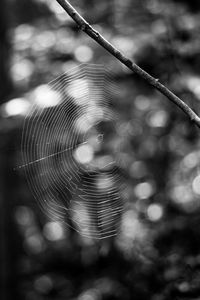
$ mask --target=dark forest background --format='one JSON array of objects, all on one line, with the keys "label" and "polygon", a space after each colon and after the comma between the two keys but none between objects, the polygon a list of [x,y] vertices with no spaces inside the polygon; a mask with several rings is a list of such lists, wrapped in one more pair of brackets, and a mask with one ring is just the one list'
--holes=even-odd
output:
[{"label": "dark forest background", "polygon": [[[59,6],[56,1],[40,0],[1,0],[0,19],[0,214],[0,287],[1,299],[11,300],[76,299],[80,300],[137,299],[167,300],[172,299],[200,299],[200,149],[199,131],[178,108],[136,76],[120,66],[119,62],[77,28],[75,24]],[[25,176],[21,170],[15,169],[20,163],[20,144],[23,122],[25,116],[33,95],[38,88],[80,63],[101,63],[109,67],[115,75],[115,80],[121,88],[120,100],[113,104],[120,117],[117,137],[123,146],[121,157],[121,168],[126,176],[126,190],[124,194],[124,208],[119,233],[115,238],[99,241],[82,237],[73,230],[68,229],[49,219],[42,212],[28,189]],[[86,19],[111,42],[143,68],[166,85],[200,114],[200,2],[196,0],[100,0],[74,0],[70,1]]]}]

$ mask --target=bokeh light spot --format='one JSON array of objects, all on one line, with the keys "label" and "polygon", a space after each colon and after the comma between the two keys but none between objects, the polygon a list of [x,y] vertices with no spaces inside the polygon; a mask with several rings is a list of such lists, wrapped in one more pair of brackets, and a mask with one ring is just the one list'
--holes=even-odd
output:
[{"label": "bokeh light spot", "polygon": [[77,132],[82,133],[86,133],[92,126],[91,122],[88,119],[86,115],[87,114],[83,114],[83,115],[76,119],[75,124],[75,125]]},{"label": "bokeh light spot", "polygon": [[82,46],[77,47],[74,54],[76,59],[80,62],[83,62],[81,63],[87,62],[91,60],[93,56],[93,52],[91,48],[87,46],[82,45]]},{"label": "bokeh light spot", "polygon": [[179,185],[177,186],[176,186],[172,189],[171,194],[172,197],[175,202],[179,204],[186,204],[192,201],[191,195],[191,191],[190,191],[188,186]]},{"label": "bokeh light spot", "polygon": [[16,208],[15,217],[16,220],[18,224],[19,224],[23,226],[28,226],[32,224],[33,220],[33,213],[31,209],[25,206],[20,206]]},{"label": "bokeh light spot", "polygon": [[199,160],[199,158],[196,152],[194,153],[190,153],[184,157],[184,158],[183,162],[185,167],[188,168],[193,168],[198,164]]},{"label": "bokeh light spot", "polygon": [[41,276],[35,280],[34,285],[35,289],[39,292],[45,294],[47,293],[52,289],[53,285],[52,279],[48,276],[46,275],[42,275],[44,276]]},{"label": "bokeh light spot", "polygon": [[66,88],[66,92],[70,95],[69,96],[73,98],[76,104],[80,106],[84,106],[88,105],[88,101],[89,87],[89,82],[85,79],[76,79],[70,83]]},{"label": "bokeh light spot", "polygon": [[136,186],[134,190],[136,196],[141,199],[145,199],[151,197],[154,192],[154,190],[152,184],[148,182],[142,182],[144,183],[140,183],[137,185]]},{"label": "bokeh light spot", "polygon": [[165,127],[168,120],[168,116],[166,112],[164,110],[160,110],[155,112],[154,112],[150,114],[148,121],[149,125],[152,127]]},{"label": "bokeh light spot", "polygon": [[196,176],[198,177],[195,177],[192,183],[192,188],[195,194],[196,193],[198,195],[200,195],[200,175]]},{"label": "bokeh light spot", "polygon": [[26,249],[31,252],[36,254],[39,253],[44,250],[44,243],[43,239],[41,235],[37,233],[32,233],[34,234],[31,234],[26,237],[25,244]]},{"label": "bokeh light spot", "polygon": [[190,91],[194,93],[197,98],[200,99],[200,77],[198,77],[192,76],[188,78],[186,83]]},{"label": "bokeh light spot", "polygon": [[135,178],[141,178],[147,174],[147,172],[145,164],[141,161],[135,161],[130,167],[130,171],[129,171],[131,176]]},{"label": "bokeh light spot", "polygon": [[16,98],[11,100],[4,105],[4,109],[3,109],[6,116],[26,115],[28,110],[30,106],[30,104],[26,99],[22,98]]},{"label": "bokeh light spot", "polygon": [[110,189],[113,185],[113,181],[111,177],[104,175],[105,176],[100,176],[97,180],[96,184],[98,189],[101,190],[110,190]]},{"label": "bokeh light spot", "polygon": [[59,240],[64,238],[64,230],[61,223],[57,222],[49,222],[45,224],[44,229],[43,231],[45,236],[48,240],[53,241]]},{"label": "bokeh light spot", "polygon": [[53,90],[47,85],[41,85],[35,89],[32,96],[33,96],[34,101],[38,106],[42,108],[55,106],[59,104],[61,100],[61,97],[59,93]]},{"label": "bokeh light spot", "polygon": [[143,111],[147,110],[150,106],[150,100],[146,97],[143,95],[138,95],[136,98],[134,103],[137,109]]},{"label": "bokeh light spot", "polygon": [[32,62],[31,61],[27,59],[24,59],[19,61],[15,63],[14,63],[11,69],[11,75],[14,81],[17,82],[23,80],[27,80],[32,74],[34,70],[34,66]]},{"label": "bokeh light spot", "polygon": [[161,219],[163,215],[163,207],[159,204],[150,204],[147,209],[147,214],[148,218],[152,221],[157,221]]},{"label": "bokeh light spot", "polygon": [[76,161],[82,164],[86,164],[91,162],[93,158],[94,154],[93,148],[90,145],[84,144],[80,146],[75,150],[75,154],[74,154]]}]

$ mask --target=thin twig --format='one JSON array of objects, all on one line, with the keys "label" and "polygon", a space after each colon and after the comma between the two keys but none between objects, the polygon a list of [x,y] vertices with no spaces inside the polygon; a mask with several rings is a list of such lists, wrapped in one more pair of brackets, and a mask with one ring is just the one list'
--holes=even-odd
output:
[{"label": "thin twig", "polygon": [[171,101],[177,105],[190,119],[193,122],[200,128],[200,119],[196,113],[184,102],[177,96],[173,93],[165,86],[159,82],[159,80],[150,75],[136,64],[126,57],[116,48],[109,42],[97,31],[85,20],[67,0],[56,0],[71,17],[77,24],[79,28],[87,34],[110,53],[135,73],[137,74],[145,80],[152,86],[158,90],[164,95]]}]

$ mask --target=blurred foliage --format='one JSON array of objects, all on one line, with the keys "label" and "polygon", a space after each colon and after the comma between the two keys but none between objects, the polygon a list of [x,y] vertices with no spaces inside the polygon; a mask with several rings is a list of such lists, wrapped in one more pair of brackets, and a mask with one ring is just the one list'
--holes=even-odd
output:
[{"label": "blurred foliage", "polygon": [[[56,1],[40,0],[13,0],[8,3],[7,11],[9,11],[7,35],[11,46],[11,55],[5,76],[10,75],[14,88],[9,91],[9,100],[1,106],[1,175],[4,185],[2,194],[4,222],[2,231],[7,255],[5,256],[12,271],[7,270],[7,299],[24,299],[28,300],[57,299],[99,300],[104,299],[149,299],[156,300],[179,299],[199,299],[200,295],[200,224],[199,220],[200,172],[199,132],[180,110],[136,76],[120,66],[119,62],[77,28],[74,23],[59,6]],[[41,212],[28,190],[23,172],[12,169],[20,163],[20,139],[24,117],[35,95],[46,83],[81,63],[103,63],[111,69],[120,88],[120,100],[112,104],[120,116],[115,143],[120,143],[122,147],[120,168],[126,177],[126,187],[124,191],[124,208],[118,237],[99,242],[81,237],[75,231],[64,228],[59,222],[50,220]],[[200,41],[200,1],[177,0],[118,0],[86,1],[74,0],[72,2],[86,19],[111,42],[142,67],[164,83],[200,114],[200,61],[199,57]]]}]

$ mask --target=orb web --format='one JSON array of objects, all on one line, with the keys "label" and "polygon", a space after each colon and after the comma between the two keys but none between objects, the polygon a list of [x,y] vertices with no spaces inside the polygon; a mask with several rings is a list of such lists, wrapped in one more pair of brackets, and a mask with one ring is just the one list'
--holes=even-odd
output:
[{"label": "orb web", "polygon": [[54,220],[57,220],[76,230],[82,235],[97,239],[106,238],[117,234],[123,207],[121,194],[122,180],[119,169],[118,155],[120,151],[120,147],[115,145],[114,140],[117,130],[118,114],[113,110],[112,100],[117,97],[117,87],[109,71],[102,65],[82,64],[57,78],[44,87],[35,97],[34,103],[24,122],[22,137],[22,148],[23,164],[19,167],[24,168],[29,186],[35,198],[45,213]]}]

